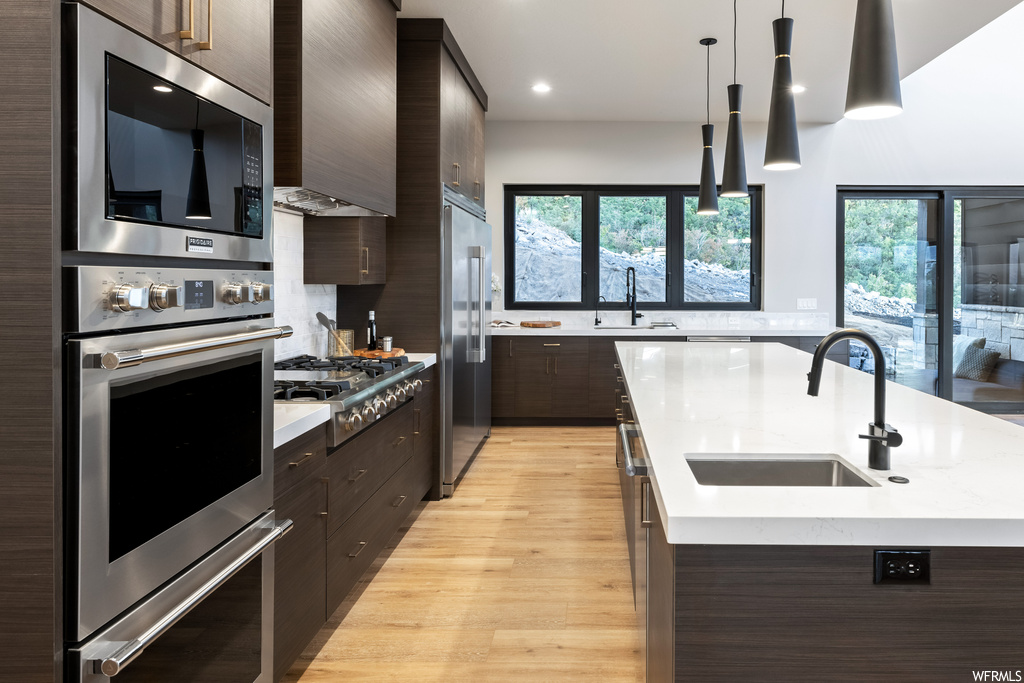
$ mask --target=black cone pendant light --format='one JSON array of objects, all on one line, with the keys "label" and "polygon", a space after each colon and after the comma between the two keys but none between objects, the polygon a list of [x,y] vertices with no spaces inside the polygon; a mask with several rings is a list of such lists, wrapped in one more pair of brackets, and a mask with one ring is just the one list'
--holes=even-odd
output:
[{"label": "black cone pendant light", "polygon": [[211,219],[211,213],[207,172],[205,163],[204,144],[204,131],[199,128],[199,102],[197,101],[196,127],[191,132],[193,151],[192,167],[186,203],[186,219]]},{"label": "black cone pendant light", "polygon": [[797,129],[790,53],[792,42],[793,20],[784,17],[784,0],[782,1],[783,17],[773,21],[773,29],[776,55],[769,113],[764,168],[768,170],[791,170],[801,166]]},{"label": "black cone pendant light", "polygon": [[698,215],[713,215],[719,213],[712,144],[714,127],[710,122],[710,46],[717,43],[716,38],[705,38],[700,40],[700,44],[707,47],[707,99],[708,123],[701,127],[703,148],[697,212]]},{"label": "black cone pendant light", "polygon": [[893,116],[902,112],[902,103],[891,0],[858,0],[849,76],[845,116],[854,119],[872,119]]},{"label": "black cone pendant light", "polygon": [[749,195],[747,184],[745,162],[745,153],[743,144],[741,114],[742,86],[736,82],[737,43],[736,45],[737,25],[736,0],[734,1],[734,83],[727,87],[729,107],[729,114],[721,196],[726,197],[745,197]]}]

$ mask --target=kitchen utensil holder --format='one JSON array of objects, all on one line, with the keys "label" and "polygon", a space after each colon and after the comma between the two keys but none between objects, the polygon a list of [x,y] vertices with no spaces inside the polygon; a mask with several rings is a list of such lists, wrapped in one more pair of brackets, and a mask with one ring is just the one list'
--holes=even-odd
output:
[{"label": "kitchen utensil holder", "polygon": [[328,356],[353,356],[352,350],[354,339],[354,331],[349,329],[341,329],[329,331],[328,344]]}]

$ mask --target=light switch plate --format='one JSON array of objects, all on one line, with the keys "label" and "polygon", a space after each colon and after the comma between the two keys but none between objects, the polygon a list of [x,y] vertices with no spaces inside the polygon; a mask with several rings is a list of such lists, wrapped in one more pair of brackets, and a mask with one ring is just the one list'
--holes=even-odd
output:
[{"label": "light switch plate", "polygon": [[797,298],[797,310],[817,310],[817,298]]}]

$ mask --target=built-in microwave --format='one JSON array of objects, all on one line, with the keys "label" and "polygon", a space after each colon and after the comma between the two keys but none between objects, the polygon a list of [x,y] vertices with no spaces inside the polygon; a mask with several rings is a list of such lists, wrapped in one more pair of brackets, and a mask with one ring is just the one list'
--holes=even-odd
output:
[{"label": "built-in microwave", "polygon": [[68,251],[257,262],[272,262],[273,137],[271,108],[184,59],[77,3],[65,5],[66,35],[76,37],[66,54],[65,82],[76,93],[65,102],[65,126],[69,155],[66,166],[64,249]]}]

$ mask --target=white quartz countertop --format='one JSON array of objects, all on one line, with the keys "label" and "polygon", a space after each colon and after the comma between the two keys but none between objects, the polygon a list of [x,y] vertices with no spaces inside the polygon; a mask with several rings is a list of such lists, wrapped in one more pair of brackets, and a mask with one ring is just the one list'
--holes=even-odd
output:
[{"label": "white quartz countertop", "polygon": [[823,337],[837,328],[737,328],[717,329],[695,328],[652,328],[621,326],[570,326],[566,325],[552,328],[504,327],[491,327],[491,334],[498,336],[586,336],[609,337],[685,337],[689,338],[704,337],[775,337],[812,336]]},{"label": "white quartz countertop", "polygon": [[[329,420],[331,415],[330,408],[326,405],[314,403],[274,403],[274,449],[278,448],[320,424]],[[407,353],[410,362],[423,362],[426,368],[436,364],[436,354]]]},{"label": "white quartz countertop", "polygon": [[[644,442],[655,496],[670,542],[684,544],[864,545],[885,546],[1024,546],[1024,431],[1018,426],[887,381],[886,421],[903,434],[904,444],[891,450],[891,471],[877,471],[867,468],[867,441],[859,439],[873,416],[873,376],[826,361],[818,398],[806,394],[812,356],[808,353],[773,343],[652,342],[616,342],[616,348],[638,427]],[[686,461],[686,453],[836,453],[876,483],[878,487],[726,487],[698,485]],[[887,481],[892,474],[909,478],[908,485]]]}]

